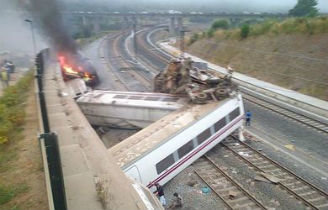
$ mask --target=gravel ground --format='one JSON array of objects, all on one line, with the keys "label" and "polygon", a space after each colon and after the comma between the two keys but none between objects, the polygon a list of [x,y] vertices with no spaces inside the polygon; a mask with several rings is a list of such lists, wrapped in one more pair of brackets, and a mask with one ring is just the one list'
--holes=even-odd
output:
[{"label": "gravel ground", "polygon": [[138,130],[134,130],[118,129],[106,128],[102,128],[102,130],[106,133],[102,134],[101,135],[98,128],[98,134],[101,138],[107,149],[108,149],[115,145],[119,143],[130,136],[138,132]]},{"label": "gravel ground", "polygon": [[287,193],[281,190],[279,186],[272,183],[257,181],[254,179],[257,174],[253,168],[247,165],[223,147],[218,145],[209,153],[217,163],[227,169],[226,172],[240,185],[245,189],[254,197],[258,200],[265,206],[268,208],[281,209],[305,209],[303,205],[301,204]]},{"label": "gravel ground", "polygon": [[[251,145],[260,150],[268,156],[308,181],[326,191],[328,191],[328,161],[327,157],[328,143],[328,135],[319,133],[310,128],[301,125],[283,117],[250,104],[246,104],[247,109],[253,110],[253,122],[252,126],[247,128],[248,130],[257,135],[264,140],[258,142],[252,141]],[[274,148],[265,142],[266,140],[275,146]],[[292,146],[290,150],[286,148],[287,145]]]},{"label": "gravel ground", "polygon": [[[199,209],[206,210],[221,209],[225,209],[226,207],[222,201],[212,191],[208,194],[203,194],[200,188],[208,186],[193,172],[192,166],[190,166],[177,175],[176,177],[167,183],[164,187],[165,196],[168,204],[169,205],[172,203],[173,195],[176,192],[182,196],[184,204],[182,210],[195,210]],[[193,184],[196,185],[189,186]]]}]

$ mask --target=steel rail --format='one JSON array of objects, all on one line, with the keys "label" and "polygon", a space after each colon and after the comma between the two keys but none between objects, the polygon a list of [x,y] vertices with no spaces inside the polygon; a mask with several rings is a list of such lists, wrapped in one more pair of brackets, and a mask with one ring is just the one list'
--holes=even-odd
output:
[{"label": "steel rail", "polygon": [[[238,143],[251,151],[270,163],[275,166],[279,169],[295,178],[296,180],[300,181],[300,183],[311,188],[316,192],[322,196],[328,201],[328,194],[319,188],[310,183],[285,167],[281,165],[267,156],[263,154],[247,144],[243,142],[238,141]],[[321,208],[317,208],[314,204],[310,202],[302,196],[293,191],[292,189],[280,182],[278,182],[279,185],[289,193],[295,196],[297,199],[302,201],[305,205],[310,207],[314,209],[319,209]],[[254,163],[238,153],[237,151],[227,145],[226,143],[222,142],[221,144],[235,155],[257,170],[265,173],[265,170],[262,169],[254,164]],[[237,140],[235,136],[230,136],[235,140]]]}]

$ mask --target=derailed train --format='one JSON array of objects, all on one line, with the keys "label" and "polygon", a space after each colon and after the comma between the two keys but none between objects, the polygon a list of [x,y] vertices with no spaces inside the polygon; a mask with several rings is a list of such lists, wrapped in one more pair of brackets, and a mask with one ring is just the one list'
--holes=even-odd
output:
[{"label": "derailed train", "polygon": [[[109,150],[113,153],[118,163],[128,176],[152,189],[155,183],[165,184],[180,172],[199,158],[228,136],[243,126],[244,110],[242,97],[234,85],[230,82],[230,78],[217,80],[217,86],[210,85],[210,89],[208,86],[197,87],[197,92],[187,88],[196,86],[188,78],[180,84],[185,86],[189,92],[185,93],[194,103],[187,104],[182,108],[171,113],[115,146]],[[177,90],[181,90],[178,79],[174,78],[175,75],[183,79],[178,72],[170,68],[171,73],[167,71],[162,72],[160,76],[155,77],[161,79],[154,87],[164,88],[158,84],[176,86]],[[217,94],[217,91],[223,89],[228,90],[222,94]],[[175,91],[170,88],[166,89],[171,92]],[[180,64],[176,65],[181,68]],[[182,68],[185,68],[182,63]]]},{"label": "derailed train", "polygon": [[[239,94],[219,102],[215,102],[204,105],[194,105],[189,108],[176,111],[163,118],[157,123],[153,124],[115,146],[111,150],[118,161],[118,163],[128,176],[150,188],[156,183],[164,184],[170,180],[180,172],[211,149],[225,138],[240,128],[243,123],[244,110],[241,95]],[[131,147],[126,147],[129,143]]]}]

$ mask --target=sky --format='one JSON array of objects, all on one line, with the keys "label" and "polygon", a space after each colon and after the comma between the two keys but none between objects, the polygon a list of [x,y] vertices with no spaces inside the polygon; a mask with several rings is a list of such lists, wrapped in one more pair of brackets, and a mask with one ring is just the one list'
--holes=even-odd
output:
[{"label": "sky", "polygon": [[[128,7],[129,8],[134,6],[132,5],[152,5],[157,6],[162,9],[175,9],[175,6],[189,8],[189,9],[198,10],[206,9],[207,10],[211,9],[216,10],[230,10],[237,9],[240,11],[263,12],[278,11],[282,11],[286,12],[294,6],[297,2],[297,0],[132,0],[92,0],[92,2],[101,2],[107,5],[116,5]],[[321,12],[328,12],[328,0],[318,0],[318,7]],[[64,0],[62,1],[77,2],[91,2],[88,0]]]}]

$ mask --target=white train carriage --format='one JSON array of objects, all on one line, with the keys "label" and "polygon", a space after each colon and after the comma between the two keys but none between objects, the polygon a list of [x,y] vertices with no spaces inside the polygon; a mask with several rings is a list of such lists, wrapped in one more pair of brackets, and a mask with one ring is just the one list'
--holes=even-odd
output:
[{"label": "white train carriage", "polygon": [[237,95],[218,102],[214,102],[203,105],[187,105],[181,109],[175,111],[149,126],[108,150],[116,157],[118,163],[128,176],[150,188],[156,183],[164,184],[204,154],[237,129],[242,126],[244,111],[241,94]]},{"label": "white train carriage", "polygon": [[111,126],[125,128],[143,128],[147,126],[168,114],[184,106],[187,102],[186,98],[182,98],[175,95],[160,93],[130,92],[94,90],[81,96],[77,101],[82,111],[92,125],[103,126]]}]

